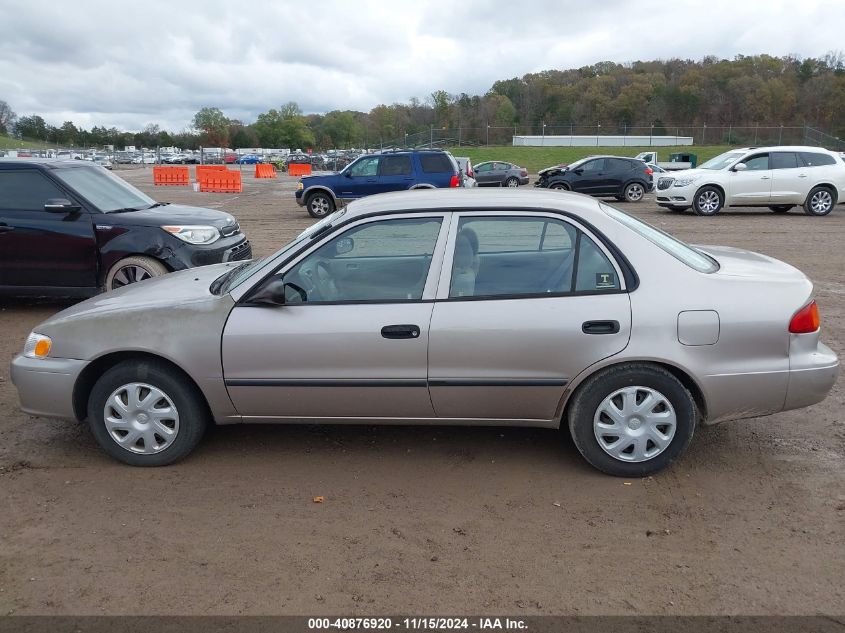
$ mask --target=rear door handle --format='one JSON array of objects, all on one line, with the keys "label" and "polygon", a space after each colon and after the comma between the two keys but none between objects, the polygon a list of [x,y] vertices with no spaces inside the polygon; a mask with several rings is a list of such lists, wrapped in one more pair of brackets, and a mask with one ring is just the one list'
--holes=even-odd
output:
[{"label": "rear door handle", "polygon": [[420,335],[420,327],[412,324],[399,324],[395,325],[384,326],[381,330],[382,337],[389,339],[409,339],[418,338]]},{"label": "rear door handle", "polygon": [[805,178],[808,176],[805,174],[801,174],[797,177],[801,178]]},{"label": "rear door handle", "polygon": [[593,334],[597,335],[604,334],[617,334],[620,330],[620,325],[618,321],[612,320],[598,320],[596,321],[587,321],[582,324],[582,332],[586,334]]},{"label": "rear door handle", "polygon": [[762,176],[761,179],[770,179],[770,177],[768,176]]}]

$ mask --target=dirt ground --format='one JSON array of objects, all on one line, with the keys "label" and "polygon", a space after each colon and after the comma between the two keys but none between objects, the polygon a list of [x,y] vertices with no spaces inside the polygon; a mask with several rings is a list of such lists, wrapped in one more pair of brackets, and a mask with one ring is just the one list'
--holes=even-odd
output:
[{"label": "dirt ground", "polygon": [[[21,414],[7,366],[32,328],[67,303],[4,299],[0,309],[0,614],[604,614],[844,614],[845,598],[845,377],[841,378],[826,401],[809,409],[700,429],[685,457],[661,475],[631,482],[602,475],[583,463],[569,439],[554,431],[475,428],[238,426],[215,428],[188,460],[166,469],[138,469],[118,464],[99,450],[85,426]],[[649,195],[644,202],[622,207],[684,239],[701,244],[725,244],[763,252],[798,266],[815,281],[826,343],[845,355],[845,206],[824,218],[746,209],[703,218],[660,211]],[[117,172],[158,199],[224,209],[238,218],[260,256],[268,253],[312,222],[293,201],[294,178],[258,182],[246,175],[243,195],[196,193],[186,188],[154,188],[149,168]]]}]

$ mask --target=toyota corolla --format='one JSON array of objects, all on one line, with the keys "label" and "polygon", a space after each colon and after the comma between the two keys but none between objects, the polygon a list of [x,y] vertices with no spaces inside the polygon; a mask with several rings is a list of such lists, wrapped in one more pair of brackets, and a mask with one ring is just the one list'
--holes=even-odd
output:
[{"label": "toyota corolla", "polygon": [[578,194],[534,191],[441,190],[378,195],[358,201],[318,222],[270,257],[248,263],[208,266],[141,282],[66,309],[35,328],[11,368],[24,410],[30,414],[87,421],[104,451],[125,463],[142,466],[166,465],[184,457],[197,446],[207,425],[245,422],[500,425],[568,429],[584,459],[604,473],[639,477],[662,469],[685,451],[698,424],[767,415],[823,401],[837,378],[837,356],[820,341],[819,313],[809,278],[793,267],[764,255],[727,247],[691,246],[608,205]]}]

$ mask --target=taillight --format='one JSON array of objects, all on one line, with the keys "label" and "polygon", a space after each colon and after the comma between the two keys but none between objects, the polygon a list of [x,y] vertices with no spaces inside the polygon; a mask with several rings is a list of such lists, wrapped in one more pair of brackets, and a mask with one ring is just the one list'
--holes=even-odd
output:
[{"label": "taillight", "polygon": [[458,175],[453,175],[451,178],[449,186],[451,188],[455,188],[459,186],[459,179]]},{"label": "taillight", "polygon": [[467,172],[467,176],[471,178],[474,178],[474,173],[472,169],[470,167]]},{"label": "taillight", "polygon": [[526,177],[528,174],[527,170],[525,169],[521,169],[520,173],[522,177]]},{"label": "taillight", "polygon": [[797,312],[793,317],[789,325],[789,332],[794,334],[809,333],[817,331],[820,326],[820,316],[816,302],[813,300]]},{"label": "taillight", "polygon": [[651,168],[647,167],[646,166],[645,172],[647,175],[651,175],[653,174],[653,170]]}]

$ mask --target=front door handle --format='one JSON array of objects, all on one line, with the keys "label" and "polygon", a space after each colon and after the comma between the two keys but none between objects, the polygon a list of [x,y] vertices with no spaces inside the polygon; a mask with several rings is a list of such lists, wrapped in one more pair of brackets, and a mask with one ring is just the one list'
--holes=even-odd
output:
[{"label": "front door handle", "polygon": [[770,179],[770,177],[768,176],[762,176],[761,179]]},{"label": "front door handle", "polygon": [[418,338],[420,335],[420,327],[412,324],[398,324],[396,325],[392,325],[384,326],[381,330],[382,337],[389,339],[409,339]]},{"label": "front door handle", "polygon": [[593,334],[597,335],[604,334],[617,334],[620,330],[620,325],[618,321],[612,320],[598,320],[596,321],[587,321],[582,324],[582,332],[586,334]]},{"label": "front door handle", "polygon": [[801,178],[805,178],[808,176],[805,174],[801,174],[797,177]]}]

